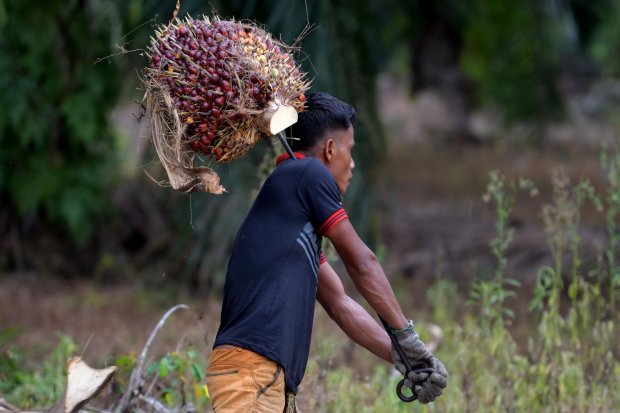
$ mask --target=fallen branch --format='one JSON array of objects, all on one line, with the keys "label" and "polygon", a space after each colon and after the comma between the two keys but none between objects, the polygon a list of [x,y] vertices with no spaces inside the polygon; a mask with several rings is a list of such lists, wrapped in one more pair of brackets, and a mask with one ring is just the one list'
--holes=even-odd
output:
[{"label": "fallen branch", "polygon": [[0,412],[18,412],[19,410],[18,408],[14,406],[7,402],[4,398],[0,398]]},{"label": "fallen branch", "polygon": [[138,397],[141,400],[145,402],[158,412],[163,413],[171,413],[171,410],[167,408],[164,404],[155,399],[140,394]]},{"label": "fallen branch", "polygon": [[141,398],[142,395],[138,391],[142,386],[144,379],[143,375],[144,365],[148,352],[155,338],[166,322],[171,315],[178,310],[183,309],[190,309],[186,304],[178,304],[165,313],[151,333],[137,360],[136,366],[132,371],[127,389],[123,395],[116,408],[114,409],[115,413],[122,413],[128,406],[132,397],[137,397]]}]

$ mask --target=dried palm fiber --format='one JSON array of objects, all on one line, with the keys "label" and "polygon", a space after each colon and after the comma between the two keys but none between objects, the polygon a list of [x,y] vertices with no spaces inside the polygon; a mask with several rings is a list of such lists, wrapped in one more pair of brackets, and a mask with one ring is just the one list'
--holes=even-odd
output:
[{"label": "dried palm fiber", "polygon": [[199,19],[187,17],[183,20],[175,18],[170,24],[157,27],[147,51],[151,63],[143,70],[146,105],[151,137],[160,160],[164,166],[173,189],[188,192],[204,191],[218,194],[224,191],[215,172],[206,166],[195,166],[199,153],[218,163],[224,163],[244,156],[263,137],[272,136],[277,125],[289,125],[296,120],[297,112],[302,111],[309,82],[292,57],[293,49],[274,39],[270,34],[253,23],[204,17]]}]

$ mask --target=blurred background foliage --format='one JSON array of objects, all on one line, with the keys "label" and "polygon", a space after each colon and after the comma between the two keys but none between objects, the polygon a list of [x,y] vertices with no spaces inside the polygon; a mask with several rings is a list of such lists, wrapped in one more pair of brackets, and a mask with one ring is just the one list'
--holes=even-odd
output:
[{"label": "blurred background foliage", "polygon": [[[247,159],[219,168],[230,193],[223,196],[173,194],[133,172],[144,168],[161,177],[148,143],[139,168],[126,172],[133,140],[146,141],[145,136],[123,136],[112,122],[113,111],[141,98],[138,74],[146,59],[139,52],[146,46],[155,24],[166,23],[172,15],[175,1],[123,0],[0,0],[0,185],[0,269],[5,271],[44,270],[56,273],[119,277],[146,272],[165,261],[163,276],[150,277],[154,283],[171,273],[202,291],[221,286],[229,249],[238,227],[264,174],[256,173],[280,148],[265,141]],[[480,144],[466,119],[472,109],[495,107],[507,123],[526,122],[533,126],[528,145],[543,145],[538,129],[565,114],[565,102],[558,85],[565,77],[616,75],[620,73],[618,26],[620,22],[620,4],[611,0],[528,0],[514,3],[497,0],[378,1],[326,0],[213,1],[183,0],[179,16],[218,13],[221,17],[256,20],[290,45],[309,25],[311,29],[301,42],[300,62],[313,80],[312,90],[323,90],[355,105],[359,115],[357,160],[359,175],[347,196],[347,207],[363,237],[373,243],[378,218],[373,186],[385,160],[386,136],[379,120],[377,76],[385,70],[396,70],[410,79],[411,95],[430,89],[446,96],[461,127],[451,143]],[[131,107],[139,118],[138,103]],[[74,260],[53,257],[66,257],[70,250]]]}]

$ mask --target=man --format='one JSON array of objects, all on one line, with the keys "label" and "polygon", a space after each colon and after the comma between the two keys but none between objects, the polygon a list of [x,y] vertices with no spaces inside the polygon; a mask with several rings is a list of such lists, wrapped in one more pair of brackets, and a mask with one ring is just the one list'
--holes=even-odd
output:
[{"label": "man", "polygon": [[359,237],[348,219],[341,200],[350,182],[355,164],[351,154],[354,144],[355,111],[352,107],[325,93],[315,93],[308,96],[306,109],[292,129],[296,161],[285,154],[278,158],[276,167],[261,189],[238,233],[227,271],[220,325],[207,371],[207,382],[215,413],[248,412],[282,412],[287,402],[294,409],[294,396],[303,376],[309,353],[315,298],[349,337],[378,356],[393,363],[402,374],[406,373],[404,363],[393,349],[388,334],[361,306],[346,295],[341,281],[320,251],[322,236],[329,238],[343,262],[356,287],[380,317],[392,327],[410,365],[424,365],[437,370],[432,374],[410,374],[407,384],[423,404],[433,401],[447,385],[447,370],[420,341],[411,321],[405,318],[377,258]]}]

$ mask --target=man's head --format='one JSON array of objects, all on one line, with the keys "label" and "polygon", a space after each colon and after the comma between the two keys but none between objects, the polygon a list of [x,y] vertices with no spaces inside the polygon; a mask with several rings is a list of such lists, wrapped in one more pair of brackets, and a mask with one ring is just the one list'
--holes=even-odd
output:
[{"label": "man's head", "polygon": [[356,117],[354,108],[326,93],[313,93],[308,95],[305,111],[300,113],[297,123],[292,126],[292,149],[317,158],[323,162],[333,175],[341,193],[345,193],[352,177],[352,171],[355,165],[351,155],[351,151],[354,145],[354,129]]}]

